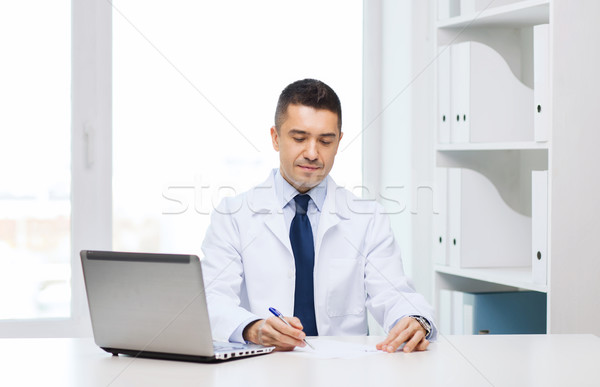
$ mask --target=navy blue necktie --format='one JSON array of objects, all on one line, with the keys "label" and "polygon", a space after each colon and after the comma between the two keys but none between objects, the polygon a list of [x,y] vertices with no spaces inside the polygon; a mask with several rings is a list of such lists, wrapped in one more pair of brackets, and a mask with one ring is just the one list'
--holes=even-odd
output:
[{"label": "navy blue necktie", "polygon": [[314,304],[313,270],[314,266],[314,246],[312,228],[307,214],[308,202],[311,196],[304,194],[300,194],[295,197],[296,207],[296,214],[292,221],[290,229],[290,241],[294,256],[296,271],[294,305],[294,316],[298,317],[301,321],[303,326],[303,330],[307,336],[314,336],[318,335],[316,323]]}]

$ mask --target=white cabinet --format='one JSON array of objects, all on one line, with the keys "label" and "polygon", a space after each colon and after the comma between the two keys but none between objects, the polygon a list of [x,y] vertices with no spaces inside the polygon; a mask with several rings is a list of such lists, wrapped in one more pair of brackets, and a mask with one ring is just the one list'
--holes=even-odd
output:
[{"label": "white cabinet", "polygon": [[[482,1],[440,1],[442,8],[437,14],[441,16],[458,7],[459,14],[437,22],[437,123],[435,151],[436,171],[436,187],[445,199],[438,199],[440,212],[433,217],[434,293],[441,326],[456,332],[457,323],[464,310],[452,310],[454,297],[447,297],[448,292],[494,292],[528,290],[547,295],[550,289],[547,283],[549,212],[548,201],[551,114],[549,59],[549,23],[550,5],[548,1],[524,1],[507,3],[491,8]],[[443,120],[449,110],[450,122]]]},{"label": "white cabinet", "polygon": [[[533,291],[546,297],[547,333],[600,333],[600,310],[597,299],[600,292],[600,257],[598,243],[600,232],[600,180],[596,169],[600,162],[597,94],[600,89],[600,46],[593,43],[600,32],[597,16],[600,12],[600,1],[546,0],[497,1],[485,0],[437,0],[439,8],[434,11],[437,60],[436,85],[437,115],[450,108],[450,136],[446,138],[438,116],[434,151],[438,193],[446,197],[438,200],[440,214],[434,214],[432,240],[434,298],[442,333],[454,332],[461,315],[451,309],[455,292],[479,293]],[[449,53],[449,60],[441,53]]]}]

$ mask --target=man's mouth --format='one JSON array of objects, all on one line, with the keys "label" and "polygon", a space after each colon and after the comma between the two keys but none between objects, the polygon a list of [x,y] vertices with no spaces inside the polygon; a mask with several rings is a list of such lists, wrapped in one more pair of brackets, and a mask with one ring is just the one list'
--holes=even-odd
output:
[{"label": "man's mouth", "polygon": [[308,171],[315,171],[319,169],[320,169],[320,167],[315,165],[299,165],[297,166],[303,170]]}]

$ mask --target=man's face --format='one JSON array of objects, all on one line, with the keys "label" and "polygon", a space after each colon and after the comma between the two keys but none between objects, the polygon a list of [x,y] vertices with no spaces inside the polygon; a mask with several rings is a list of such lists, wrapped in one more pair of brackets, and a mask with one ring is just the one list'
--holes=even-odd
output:
[{"label": "man's face", "polygon": [[290,104],[287,110],[287,116],[278,133],[275,127],[271,128],[272,141],[274,149],[280,153],[280,171],[284,179],[300,192],[304,193],[319,184],[329,173],[333,165],[335,156],[343,133],[339,133],[337,115],[329,110],[312,108],[307,106]]}]

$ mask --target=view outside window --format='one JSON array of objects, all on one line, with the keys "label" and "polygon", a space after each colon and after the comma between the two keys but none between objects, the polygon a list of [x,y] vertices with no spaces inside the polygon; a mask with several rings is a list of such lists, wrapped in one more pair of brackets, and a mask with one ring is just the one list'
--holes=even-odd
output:
[{"label": "view outside window", "polygon": [[113,0],[113,245],[116,250],[201,254],[200,247],[210,220],[209,214],[223,197],[240,193],[265,180],[271,169],[279,165],[278,155],[272,148],[270,134],[277,99],[284,86],[298,79],[317,78],[331,85],[342,100],[344,136],[331,175],[340,184],[360,194],[361,175],[362,71],[362,1],[226,1],[147,1]]},{"label": "view outside window", "polygon": [[0,319],[26,319],[50,317],[68,317],[70,313],[70,251],[70,151],[71,22],[70,1],[29,0],[25,2],[18,1],[2,2],[0,10],[0,139]]}]

